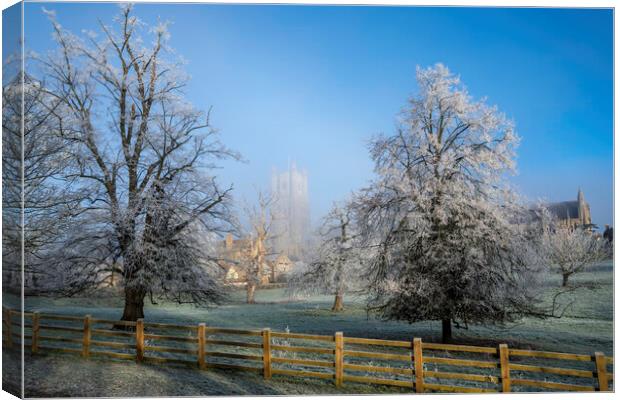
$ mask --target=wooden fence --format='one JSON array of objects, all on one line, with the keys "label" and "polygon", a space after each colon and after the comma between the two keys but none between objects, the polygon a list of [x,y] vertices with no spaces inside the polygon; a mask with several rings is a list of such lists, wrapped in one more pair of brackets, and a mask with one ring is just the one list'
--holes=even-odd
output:
[{"label": "wooden fence", "polygon": [[[134,360],[138,362],[181,364],[203,369],[224,368],[258,372],[267,380],[274,375],[286,375],[331,380],[338,388],[347,382],[395,386],[418,392],[454,392],[459,393],[529,391],[610,391],[613,379],[613,358],[598,352],[590,355],[516,349],[500,344],[497,348],[464,345],[427,343],[418,338],[406,341],[345,337],[342,332],[326,335],[274,332],[269,329],[247,330],[211,327],[203,323],[192,326],[142,321],[132,322],[94,318],[89,315],[82,317],[17,311],[3,308],[3,344],[8,347],[24,345],[34,354],[45,351],[71,352],[86,357],[96,356]],[[125,330],[112,328],[120,325],[129,327]],[[22,342],[22,314],[24,322]]]}]

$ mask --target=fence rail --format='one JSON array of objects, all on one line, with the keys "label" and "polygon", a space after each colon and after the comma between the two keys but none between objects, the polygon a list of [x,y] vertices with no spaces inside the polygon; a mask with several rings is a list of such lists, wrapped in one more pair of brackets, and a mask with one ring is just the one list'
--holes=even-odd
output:
[{"label": "fence rail", "polygon": [[215,368],[235,369],[262,373],[264,379],[271,379],[274,374],[331,380],[337,387],[349,382],[358,384],[389,385],[421,392],[452,392],[461,393],[531,391],[610,391],[613,380],[613,358],[596,351],[593,355],[564,353],[510,348],[505,344],[495,347],[487,347],[423,342],[418,338],[408,341],[345,337],[340,331],[332,335],[273,332],[269,329],[251,330],[211,327],[203,323],[192,325],[146,322],[142,319],[132,322],[95,318],[16,311],[3,307],[3,345],[9,348],[19,345],[27,346],[33,354],[43,351],[55,351],[79,354],[83,357],[105,357],[126,359],[142,362],[182,364],[202,369]]}]

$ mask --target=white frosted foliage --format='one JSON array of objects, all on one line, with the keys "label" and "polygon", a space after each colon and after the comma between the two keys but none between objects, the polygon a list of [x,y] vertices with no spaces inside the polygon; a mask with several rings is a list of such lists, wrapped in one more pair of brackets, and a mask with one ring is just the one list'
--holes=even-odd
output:
[{"label": "white frosted foliage", "polygon": [[125,290],[125,312],[123,318],[134,319],[141,316],[144,296],[205,305],[221,298],[221,270],[212,244],[214,235],[232,230],[232,219],[229,208],[232,188],[221,188],[213,174],[220,159],[240,157],[220,143],[218,133],[210,124],[209,114],[197,109],[186,100],[184,89],[188,79],[177,56],[169,45],[168,23],[159,22],[153,27],[134,16],[132,5],[122,5],[119,14],[110,25],[100,22],[97,31],[74,35],[59,24],[53,12],[48,12],[57,46],[46,56],[38,59],[45,74],[48,94],[62,105],[61,125],[58,137],[73,146],[72,159],[63,172],[64,178],[89,191],[80,204],[83,221],[65,234],[63,246],[56,254],[55,263],[61,281],[60,288],[70,294],[115,281]]},{"label": "white frosted foliage", "polygon": [[527,216],[517,196],[505,178],[515,170],[515,150],[519,140],[511,121],[484,100],[474,100],[456,76],[440,63],[431,68],[417,68],[418,92],[403,110],[395,134],[373,138],[370,149],[375,165],[376,179],[355,201],[360,228],[365,238],[366,246],[375,252],[369,267],[370,307],[384,317],[412,322],[427,320],[451,321],[461,325],[472,323],[500,323],[513,320],[533,309],[536,299],[530,289],[534,274],[530,265],[531,247],[528,224],[517,224]]}]

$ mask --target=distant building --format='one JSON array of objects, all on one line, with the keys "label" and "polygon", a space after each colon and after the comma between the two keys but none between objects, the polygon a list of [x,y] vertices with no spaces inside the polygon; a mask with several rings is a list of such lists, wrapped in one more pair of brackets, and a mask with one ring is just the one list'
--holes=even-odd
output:
[{"label": "distant building", "polygon": [[271,270],[271,282],[277,282],[284,281],[288,276],[294,265],[292,261],[284,254],[280,254],[276,259],[270,262]]},{"label": "distant building", "polygon": [[224,270],[226,281],[230,283],[244,283],[247,279],[245,271],[240,264],[244,261],[244,254],[250,246],[250,243],[248,239],[234,239],[232,235],[229,233],[224,240],[217,247],[219,262],[220,267]]},{"label": "distant building", "polygon": [[[248,281],[244,263],[248,260],[244,257],[251,245],[250,240],[246,238],[240,239],[236,239],[229,233],[224,240],[217,246],[219,263],[224,272],[226,282],[234,284],[244,284]],[[293,266],[293,262],[284,254],[279,254],[277,257],[266,260],[262,268],[262,275],[259,282],[263,285],[270,283],[285,281],[289,272]]]},{"label": "distant building", "polygon": [[570,229],[583,228],[591,230],[596,228],[591,219],[590,206],[585,200],[584,195],[581,189],[578,189],[577,201],[564,201],[547,205],[547,209],[556,217],[561,225]]},{"label": "distant building", "polygon": [[273,240],[273,248],[276,253],[285,255],[292,260],[297,260],[301,259],[309,237],[310,227],[308,192],[308,180],[306,172],[298,170],[293,162],[288,171],[280,172],[274,169],[272,176],[271,192],[274,199],[274,205],[271,211],[273,218],[272,232]]}]

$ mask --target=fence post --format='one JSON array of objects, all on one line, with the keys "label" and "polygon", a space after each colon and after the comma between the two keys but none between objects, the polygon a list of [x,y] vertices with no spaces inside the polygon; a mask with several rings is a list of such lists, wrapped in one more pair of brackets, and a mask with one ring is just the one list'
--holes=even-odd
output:
[{"label": "fence post", "polygon": [[599,391],[609,391],[608,384],[606,363],[606,358],[602,352],[595,352],[594,359],[595,357],[596,370],[598,381]]},{"label": "fence post", "polygon": [[416,393],[424,393],[424,376],[423,361],[422,342],[421,338],[413,338],[413,354],[415,381],[415,389]]},{"label": "fence post", "polygon": [[343,382],[343,378],[344,350],[344,341],[342,332],[336,332],[335,335],[335,384],[337,387],[341,387]]},{"label": "fence post", "polygon": [[511,390],[510,374],[509,363],[509,350],[507,344],[499,344],[499,358],[500,362],[501,376],[502,392],[510,392]]},{"label": "fence post", "polygon": [[11,311],[9,308],[3,307],[3,315],[6,327],[5,331],[7,336],[6,337],[6,344],[7,348],[11,348],[12,346],[12,336],[11,315]]},{"label": "fence post", "polygon": [[141,318],[136,321],[136,362],[143,362],[144,352],[144,320]]},{"label": "fence post", "polygon": [[205,353],[206,335],[206,323],[199,323],[198,328],[198,365],[200,369],[205,369],[206,367]]},{"label": "fence post", "polygon": [[33,354],[37,353],[38,349],[39,335],[40,328],[39,327],[40,313],[38,311],[33,313],[32,322],[32,338],[31,343],[32,345],[31,350],[32,354]]},{"label": "fence post", "polygon": [[89,351],[91,336],[91,317],[90,315],[86,315],[84,319],[83,336],[82,357],[89,357]]},{"label": "fence post", "polygon": [[264,328],[262,332],[263,342],[263,369],[264,379],[270,379],[272,375],[271,368],[271,332],[269,328]]}]

